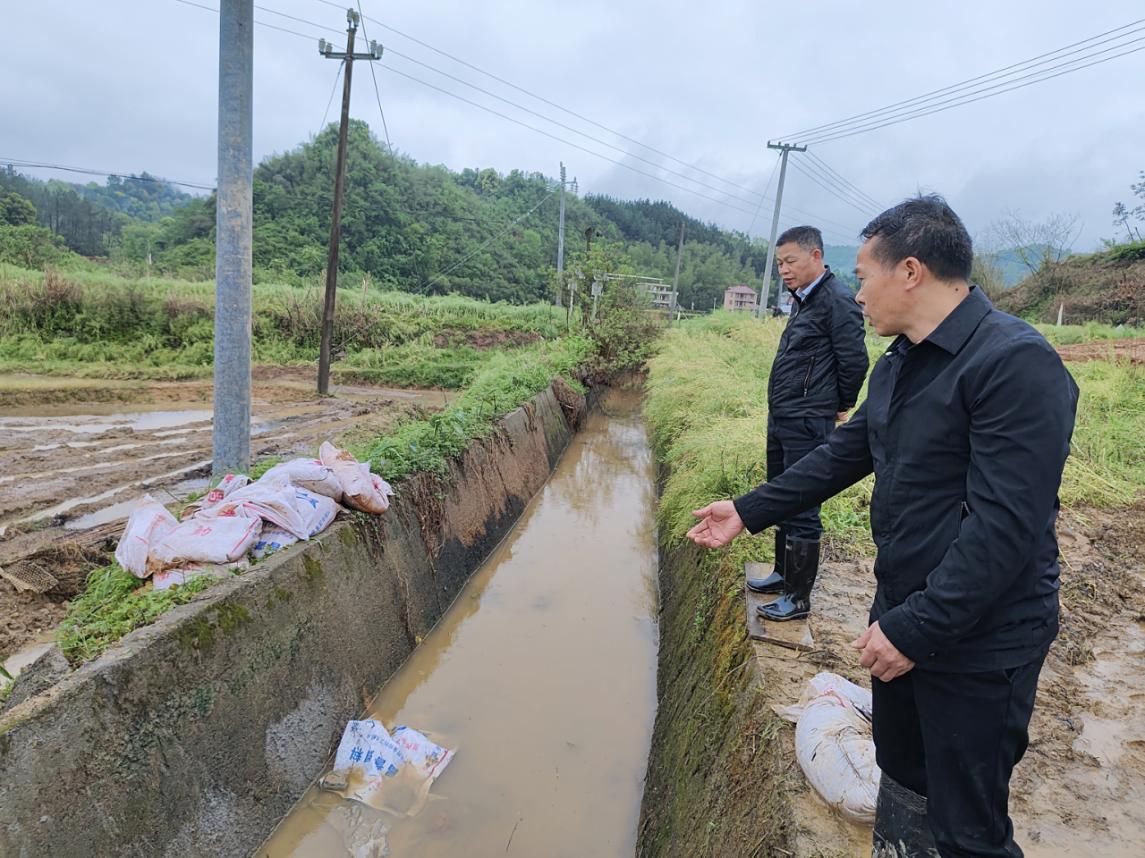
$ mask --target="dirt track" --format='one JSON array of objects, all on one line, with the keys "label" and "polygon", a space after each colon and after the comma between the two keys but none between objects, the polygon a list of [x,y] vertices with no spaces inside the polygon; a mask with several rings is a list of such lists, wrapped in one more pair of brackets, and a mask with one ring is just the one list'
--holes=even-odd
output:
[{"label": "dirt track", "polygon": [[[1062,554],[1062,631],[1054,644],[1040,680],[1029,750],[1013,775],[1011,805],[1018,841],[1029,858],[1137,857],[1145,854],[1145,695],[1139,680],[1145,672],[1145,504],[1126,510],[1064,513],[1058,525]],[[848,643],[862,632],[874,586],[869,560],[827,564],[816,585],[811,623],[817,651],[800,657],[775,645],[755,644],[769,704],[789,705],[797,699],[805,681],[820,670],[831,670],[869,688],[869,681]],[[806,785],[794,803],[799,831],[796,854],[801,857],[870,855],[870,829],[842,822]]]},{"label": "dirt track", "polygon": [[[67,570],[56,589],[47,594],[19,593],[6,581],[0,581],[0,659],[61,619],[65,600],[80,590],[86,571],[103,559],[100,550],[111,546],[105,537],[118,534],[133,502],[148,491],[163,502],[179,500],[205,486],[211,465],[211,382],[127,382],[0,375],[0,566],[11,572],[33,565]],[[313,455],[322,440],[355,441],[375,436],[412,409],[438,410],[452,393],[335,385],[332,398],[318,398],[310,372],[263,371],[256,376],[253,387],[252,455]]]},{"label": "dirt track", "polygon": [[1127,361],[1135,365],[1145,365],[1145,339],[1125,339],[1119,340],[1098,341],[1058,347],[1058,352],[1065,361],[1109,360],[1113,359]]}]

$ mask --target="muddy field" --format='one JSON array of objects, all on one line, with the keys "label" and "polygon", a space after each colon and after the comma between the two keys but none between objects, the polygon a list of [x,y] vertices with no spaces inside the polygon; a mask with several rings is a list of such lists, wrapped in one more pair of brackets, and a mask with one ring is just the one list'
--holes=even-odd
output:
[{"label": "muddy field", "polygon": [[[61,620],[67,600],[81,589],[87,571],[104,562],[134,502],[148,491],[163,503],[178,501],[205,488],[210,469],[212,388],[209,381],[157,382],[62,379],[22,375],[0,377],[0,566],[8,576],[0,581],[0,658],[44,635]],[[452,393],[334,385],[332,397],[317,397],[311,372],[265,369],[256,374],[253,386],[252,456],[314,455],[322,440],[349,442],[372,438],[413,409],[439,410]],[[9,578],[40,580],[46,572],[57,582],[44,594],[17,590]]]},{"label": "muddy field", "polygon": [[[1139,679],[1145,672],[1145,504],[1112,513],[1097,510],[1063,514],[1059,527],[1062,556],[1062,629],[1042,672],[1028,751],[1013,778],[1011,808],[1017,839],[1029,858],[1100,856],[1104,858],[1137,858],[1145,853],[1145,692]],[[865,686],[870,683],[848,643],[862,632],[873,588],[870,560],[828,563],[816,584],[811,622],[816,651],[802,656],[768,644],[754,644],[762,675],[773,679],[763,690],[769,704],[788,705],[797,699],[804,682],[820,670],[831,670]],[[869,856],[870,829],[840,821],[806,786],[794,803],[799,831],[798,856]]]}]

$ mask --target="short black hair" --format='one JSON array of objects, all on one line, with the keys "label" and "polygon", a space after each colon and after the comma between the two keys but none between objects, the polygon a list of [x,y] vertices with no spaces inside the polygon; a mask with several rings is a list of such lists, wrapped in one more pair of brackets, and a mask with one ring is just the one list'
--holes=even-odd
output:
[{"label": "short black hair", "polygon": [[881,239],[873,251],[874,257],[884,265],[892,266],[909,257],[917,258],[937,277],[943,280],[969,280],[973,262],[973,248],[970,236],[961,220],[940,194],[928,194],[908,199],[878,215],[860,233],[861,239],[868,240],[877,237]]},{"label": "short black hair", "polygon": [[806,251],[811,251],[817,249],[822,253],[824,248],[821,230],[812,226],[804,225],[790,228],[784,231],[778,238],[776,242],[776,247],[789,243],[794,243]]}]

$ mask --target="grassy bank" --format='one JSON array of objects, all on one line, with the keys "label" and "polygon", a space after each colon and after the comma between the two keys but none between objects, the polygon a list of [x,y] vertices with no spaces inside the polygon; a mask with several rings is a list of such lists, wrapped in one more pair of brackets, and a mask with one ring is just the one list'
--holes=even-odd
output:
[{"label": "grassy bank", "polygon": [[[795,823],[790,798],[797,785],[788,743],[770,741],[784,726],[766,705],[769,696],[759,686],[775,676],[772,665],[756,662],[743,630],[742,563],[771,558],[772,538],[742,539],[719,551],[698,551],[683,536],[695,520],[690,510],[742,492],[764,480],[767,376],[783,326],[722,313],[680,324],[665,336],[659,354],[650,363],[644,412],[657,459],[664,467],[658,526],[661,551],[661,596],[659,705],[640,827],[639,856],[792,854]],[[1139,440],[1145,436],[1145,379],[1142,368],[1123,362],[1094,361],[1068,364],[1082,390],[1072,454],[1067,464],[1061,495],[1065,506],[1119,508],[1145,492],[1145,457]],[[824,505],[826,553],[835,557],[873,555],[868,518],[871,482],[870,477]],[[1113,329],[1054,330],[1069,343],[1115,335]],[[867,338],[872,361],[883,351],[886,340]]]},{"label": "grassy bank", "polygon": [[[168,379],[209,377],[213,360],[214,284],[158,278],[126,279],[101,271],[35,272],[0,265],[0,372],[32,372],[85,377]],[[494,304],[453,296],[431,298],[378,290],[365,282],[339,289],[333,348],[335,377],[401,386],[461,388],[474,376],[491,351],[517,348],[541,340],[557,340],[565,331],[565,312],[554,306]],[[252,290],[252,345],[255,364],[311,365],[316,361],[320,338],[322,298],[319,288],[258,284]]]}]

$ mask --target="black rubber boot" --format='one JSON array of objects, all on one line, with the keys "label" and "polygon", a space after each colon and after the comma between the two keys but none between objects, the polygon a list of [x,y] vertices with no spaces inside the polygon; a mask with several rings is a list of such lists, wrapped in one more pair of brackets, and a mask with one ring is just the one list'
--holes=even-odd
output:
[{"label": "black rubber boot", "polygon": [[772,573],[765,578],[748,578],[746,582],[747,588],[758,593],[782,593],[785,588],[784,572],[787,541],[786,534],[782,528],[775,528],[775,560]]},{"label": "black rubber boot", "polygon": [[770,621],[787,621],[806,617],[810,611],[810,595],[817,575],[819,558],[819,540],[788,539],[785,572],[786,588],[780,598],[757,609],[760,616]]},{"label": "black rubber boot", "polygon": [[927,821],[927,799],[895,781],[883,773],[881,777],[877,800],[872,846],[872,858],[938,858],[939,854]]}]

